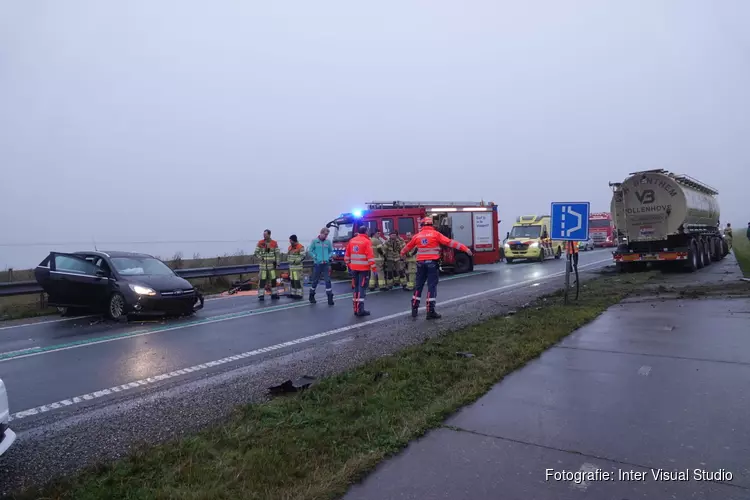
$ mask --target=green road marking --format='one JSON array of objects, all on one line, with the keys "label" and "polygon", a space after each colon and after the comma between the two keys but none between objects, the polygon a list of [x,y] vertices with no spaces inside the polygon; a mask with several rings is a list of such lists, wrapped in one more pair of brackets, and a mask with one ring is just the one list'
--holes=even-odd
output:
[{"label": "green road marking", "polygon": [[[258,309],[220,315],[173,324],[168,324],[157,327],[110,335],[84,339],[76,341],[48,346],[24,349],[0,354],[0,362],[31,355],[62,350],[134,337],[208,324],[290,309],[311,306],[310,302],[304,302],[263,307]],[[489,271],[475,271],[459,275],[453,275],[441,278],[440,281],[449,281],[489,273]],[[349,293],[335,296],[338,298],[351,298],[354,294]],[[380,291],[368,292],[368,295],[384,293]]]}]

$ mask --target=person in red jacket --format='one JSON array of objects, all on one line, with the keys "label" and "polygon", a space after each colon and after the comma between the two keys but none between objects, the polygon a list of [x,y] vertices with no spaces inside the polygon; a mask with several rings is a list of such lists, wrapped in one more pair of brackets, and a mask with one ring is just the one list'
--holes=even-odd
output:
[{"label": "person in red jacket", "polygon": [[417,247],[417,265],[416,284],[412,300],[412,318],[417,316],[422,291],[426,281],[428,286],[427,299],[427,319],[437,319],[442,316],[436,312],[435,307],[439,274],[439,262],[441,251],[441,246],[447,246],[472,256],[470,249],[461,243],[446,237],[435,229],[431,217],[424,217],[422,221],[422,228],[404,247],[401,252],[402,257],[414,248]]},{"label": "person in red jacket", "polygon": [[369,311],[365,310],[364,303],[369,281],[371,271],[376,271],[375,259],[371,241],[367,234],[367,226],[362,226],[358,228],[358,234],[349,241],[345,251],[344,260],[352,277],[353,299],[354,314],[361,317],[370,315]]}]

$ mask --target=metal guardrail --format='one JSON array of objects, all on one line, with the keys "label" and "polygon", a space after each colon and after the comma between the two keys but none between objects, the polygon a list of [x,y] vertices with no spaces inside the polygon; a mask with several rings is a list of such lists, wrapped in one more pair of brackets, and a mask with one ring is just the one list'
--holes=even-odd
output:
[{"label": "metal guardrail", "polygon": [[[260,264],[243,264],[237,265],[184,269],[174,270],[177,275],[186,279],[193,279],[258,273],[260,269]],[[0,297],[36,294],[44,292],[41,287],[36,281],[20,281],[18,282],[0,282]],[[280,271],[288,270],[290,265],[286,262],[281,262],[277,268]],[[303,262],[303,267],[308,268],[313,267],[313,261],[307,260]]]}]

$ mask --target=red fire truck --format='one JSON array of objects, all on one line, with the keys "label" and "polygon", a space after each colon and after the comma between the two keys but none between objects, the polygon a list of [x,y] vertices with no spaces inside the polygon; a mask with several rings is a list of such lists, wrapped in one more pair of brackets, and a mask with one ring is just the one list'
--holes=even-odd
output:
[{"label": "red fire truck", "polygon": [[614,224],[611,213],[591,213],[589,219],[589,236],[593,241],[595,247],[614,247],[616,244],[615,231]]},{"label": "red fire truck", "polygon": [[326,225],[334,228],[333,237],[334,256],[333,269],[345,270],[343,259],[346,243],[352,238],[356,227],[363,225],[368,226],[368,232],[380,231],[386,239],[394,229],[404,240],[407,233],[418,233],[420,219],[428,215],[433,217],[435,228],[443,234],[468,246],[473,251],[473,258],[462,252],[447,248],[442,248],[441,259],[441,270],[456,273],[465,273],[473,270],[474,265],[495,263],[501,260],[501,252],[498,230],[499,219],[496,204],[489,202],[392,201],[394,202],[368,202],[365,209],[342,214]]}]

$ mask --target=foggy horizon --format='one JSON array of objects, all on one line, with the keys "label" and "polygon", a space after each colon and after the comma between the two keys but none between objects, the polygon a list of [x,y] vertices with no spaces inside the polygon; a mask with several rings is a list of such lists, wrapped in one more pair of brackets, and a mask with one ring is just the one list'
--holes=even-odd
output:
[{"label": "foggy horizon", "polygon": [[551,0],[520,4],[508,2],[384,2],[364,6],[338,1],[294,5],[135,1],[120,5],[73,0],[68,2],[7,2],[0,23],[0,214],[0,268],[31,269],[50,252],[98,249],[142,251],[168,259],[179,250],[185,259],[252,251],[267,227],[284,250],[293,232],[306,247],[325,223],[372,200],[482,200],[498,203],[501,239],[518,215],[549,213],[552,201],[590,201],[592,212],[609,212],[610,182],[621,182],[632,171],[661,168],[695,178],[718,189],[722,223],[743,231],[750,219],[744,182],[750,169],[750,33],[746,28],[750,4],[739,0],[635,2],[577,1],[575,7]]}]

